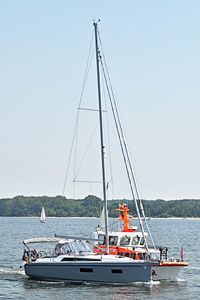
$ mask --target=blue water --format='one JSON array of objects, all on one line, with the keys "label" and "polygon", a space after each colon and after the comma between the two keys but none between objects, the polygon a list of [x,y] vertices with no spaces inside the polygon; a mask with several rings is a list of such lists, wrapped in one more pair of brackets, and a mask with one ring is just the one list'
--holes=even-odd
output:
[{"label": "blue water", "polygon": [[174,220],[172,219],[156,220],[152,219],[149,223],[156,245],[162,245],[169,246],[171,256],[177,257],[182,246],[184,247],[185,259],[189,262],[189,266],[183,269],[177,282],[146,284],[120,285],[80,284],[49,283],[33,281],[27,278],[24,274],[23,270],[19,268],[23,250],[22,240],[38,236],[52,236],[55,234],[69,234],[77,235],[90,234],[97,224],[98,220],[90,218],[78,219],[80,218],[49,218],[46,224],[41,224],[38,218],[4,218],[0,217],[0,236],[1,240],[0,249],[0,299],[27,299],[31,300],[36,299],[100,299],[157,299],[200,299],[200,260],[199,256],[200,240],[200,220],[178,219]]}]

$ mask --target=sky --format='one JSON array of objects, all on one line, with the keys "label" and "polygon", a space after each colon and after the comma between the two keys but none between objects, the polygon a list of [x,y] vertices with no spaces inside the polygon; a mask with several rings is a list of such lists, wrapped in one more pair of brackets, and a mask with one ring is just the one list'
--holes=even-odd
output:
[{"label": "sky", "polygon": [[[51,196],[62,195],[76,116],[93,29],[93,20],[100,19],[99,28],[114,90],[126,134],[140,193],[142,199],[200,199],[200,140],[199,136],[200,126],[200,83],[200,41],[199,37],[200,25],[200,2],[196,0],[186,1],[171,0],[167,1],[149,0],[140,1],[130,0],[121,1],[57,0],[30,1],[16,0],[1,1],[0,6],[0,139],[0,198],[13,197],[17,195]],[[121,183],[115,185],[114,198],[129,198],[130,194],[115,151],[112,162],[115,178],[121,178]],[[93,188],[86,190],[80,184],[74,196],[82,198],[93,192]],[[72,197],[73,187],[65,190],[65,197]],[[95,165],[96,157],[91,152],[90,157],[91,165]],[[89,128],[90,117],[85,117],[84,124]],[[83,172],[86,177],[90,175],[89,167]],[[89,98],[95,101],[93,94],[89,92]],[[96,88],[92,84],[91,91]]]}]

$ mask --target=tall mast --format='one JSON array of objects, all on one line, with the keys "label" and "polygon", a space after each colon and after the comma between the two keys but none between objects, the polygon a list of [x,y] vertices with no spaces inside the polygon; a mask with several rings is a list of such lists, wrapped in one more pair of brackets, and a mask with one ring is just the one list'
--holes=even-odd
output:
[{"label": "tall mast", "polygon": [[100,133],[101,152],[102,172],[103,193],[104,210],[105,224],[105,238],[106,254],[109,254],[109,246],[108,227],[108,218],[107,205],[106,190],[105,171],[105,155],[104,148],[105,150],[104,141],[103,130],[102,113],[101,94],[100,78],[99,65],[100,53],[98,45],[98,35],[97,22],[94,22],[93,25],[94,25],[95,33],[95,39],[96,57],[97,77],[98,94],[99,110]]}]

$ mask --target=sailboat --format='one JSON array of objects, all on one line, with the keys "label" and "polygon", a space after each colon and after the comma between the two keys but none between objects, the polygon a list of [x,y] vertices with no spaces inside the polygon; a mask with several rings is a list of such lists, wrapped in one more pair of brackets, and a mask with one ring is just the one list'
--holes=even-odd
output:
[{"label": "sailboat", "polygon": [[42,223],[46,223],[46,216],[44,207],[43,206],[41,210],[40,221]]},{"label": "sailboat", "polygon": [[[39,280],[54,281],[81,282],[126,283],[141,282],[150,282],[152,279],[152,268],[159,263],[148,258],[138,261],[131,257],[123,257],[119,255],[113,255],[109,254],[108,220],[107,204],[106,183],[104,135],[103,129],[101,96],[100,67],[101,55],[99,45],[99,39],[98,22],[94,22],[95,47],[96,53],[97,85],[99,110],[98,108],[99,116],[100,140],[101,156],[102,178],[102,185],[104,209],[105,233],[105,253],[102,254],[94,253],[88,248],[88,240],[81,237],[67,236],[60,236],[28,239],[23,241],[24,247],[23,261],[25,262],[24,268],[27,276],[33,279]],[[29,246],[36,243],[38,245],[40,244],[53,243],[53,249],[49,251],[36,251]]]}]

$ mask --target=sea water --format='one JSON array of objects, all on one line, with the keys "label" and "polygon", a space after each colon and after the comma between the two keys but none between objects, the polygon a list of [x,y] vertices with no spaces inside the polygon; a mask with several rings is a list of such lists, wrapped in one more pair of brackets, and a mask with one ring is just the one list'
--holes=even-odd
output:
[{"label": "sea water", "polygon": [[98,224],[98,219],[90,218],[48,218],[46,223],[40,223],[38,218],[0,217],[0,299],[27,299],[31,300],[40,299],[69,299],[77,300],[80,299],[91,299],[95,300],[110,299],[178,299],[200,299],[200,219],[150,219],[149,224],[156,245],[165,246],[169,246],[169,255],[175,257],[179,257],[181,247],[183,247],[185,259],[189,262],[189,266],[182,270],[177,281],[173,282],[156,282],[144,284],[121,285],[117,284],[108,285],[102,284],[80,284],[52,283],[36,281],[29,279],[25,276],[24,271],[20,266],[23,252],[23,246],[22,242],[24,239],[41,236],[54,236],[54,234],[67,235],[90,236],[93,230]]}]

